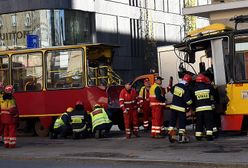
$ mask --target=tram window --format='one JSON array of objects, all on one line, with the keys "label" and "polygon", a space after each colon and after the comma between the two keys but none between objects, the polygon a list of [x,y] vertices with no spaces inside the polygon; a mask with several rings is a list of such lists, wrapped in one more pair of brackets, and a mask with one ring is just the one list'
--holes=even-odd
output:
[{"label": "tram window", "polygon": [[38,53],[34,53],[16,54],[12,55],[12,80],[14,87],[15,91],[19,92],[20,91],[38,91],[42,90],[42,82],[43,78],[42,71],[42,53],[40,52],[36,52]]},{"label": "tram window", "polygon": [[242,36],[236,36],[235,39],[235,58],[234,62],[235,72],[235,78],[237,81],[248,80],[248,36],[244,35]]},{"label": "tram window", "polygon": [[83,50],[81,49],[72,49],[68,50],[57,50],[49,51],[46,53],[47,73],[47,88],[50,89],[64,89],[75,88],[79,88],[83,87],[83,57]]},{"label": "tram window", "polygon": [[9,84],[9,60],[7,56],[0,56],[0,82],[1,82],[5,85]]}]

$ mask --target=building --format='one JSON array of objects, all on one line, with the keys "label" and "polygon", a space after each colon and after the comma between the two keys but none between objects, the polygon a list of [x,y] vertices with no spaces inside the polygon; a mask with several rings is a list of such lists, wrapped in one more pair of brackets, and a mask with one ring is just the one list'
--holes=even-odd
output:
[{"label": "building", "polygon": [[184,8],[183,10],[183,14],[186,15],[191,15],[205,18],[209,18],[211,24],[212,23],[223,23],[229,26],[234,27],[235,25],[233,21],[230,21],[230,19],[240,15],[248,15],[248,0],[212,0],[212,3],[207,5],[200,5],[192,7]]},{"label": "building", "polygon": [[116,56],[113,61],[113,68],[122,76],[124,80],[129,80],[136,76],[147,72],[151,69],[157,67],[156,54],[156,47],[159,45],[165,45],[175,43],[181,41],[184,35],[184,18],[182,15],[182,9],[184,5],[183,0],[90,0],[7,0],[0,0],[0,45],[2,49],[11,48],[27,48],[27,34],[33,35],[37,35],[37,46],[42,47],[61,45],[65,45],[81,43],[103,43],[117,44],[121,46],[116,52]]}]

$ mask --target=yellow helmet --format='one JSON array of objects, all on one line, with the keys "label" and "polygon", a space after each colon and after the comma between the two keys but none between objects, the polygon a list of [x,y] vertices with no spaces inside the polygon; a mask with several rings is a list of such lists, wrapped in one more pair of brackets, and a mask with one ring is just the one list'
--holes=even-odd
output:
[{"label": "yellow helmet", "polygon": [[67,112],[72,112],[73,110],[73,108],[72,107],[68,107],[66,111]]},{"label": "yellow helmet", "polygon": [[94,109],[99,108],[101,108],[101,105],[97,104],[95,104],[94,107]]}]

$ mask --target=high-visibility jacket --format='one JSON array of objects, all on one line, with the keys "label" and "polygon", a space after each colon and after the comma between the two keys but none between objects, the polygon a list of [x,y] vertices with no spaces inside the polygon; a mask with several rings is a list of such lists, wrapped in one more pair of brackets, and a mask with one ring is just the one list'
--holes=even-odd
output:
[{"label": "high-visibility jacket", "polygon": [[149,102],[149,89],[146,88],[146,86],[143,86],[140,90],[139,92],[138,101],[139,106],[142,107],[143,103],[148,102]]},{"label": "high-visibility jacket", "polygon": [[173,95],[172,102],[170,108],[174,110],[180,111],[181,112],[185,112],[187,107],[192,104],[192,102],[190,90],[188,86],[187,86],[183,83],[178,83],[172,87],[171,91]]},{"label": "high-visibility jacket", "polygon": [[135,90],[133,89],[132,89],[129,91],[128,92],[125,88],[121,90],[119,98],[119,102],[120,106],[123,111],[133,109],[137,109],[137,94]]},{"label": "high-visibility jacket", "polygon": [[54,127],[54,129],[56,129],[60,127],[65,125],[65,123],[63,119],[63,116],[67,116],[68,118],[68,114],[66,112],[64,113],[59,117],[55,120]]},{"label": "high-visibility jacket", "polygon": [[161,86],[157,85],[159,84],[154,83],[151,87],[149,93],[150,106],[164,106],[165,104],[165,100],[166,100],[163,94],[163,90],[162,90]]},{"label": "high-visibility jacket", "polygon": [[18,113],[15,100],[13,98],[11,99],[6,99],[1,101],[1,123],[4,124],[16,124],[18,121]]},{"label": "high-visibility jacket", "polygon": [[92,124],[92,131],[94,132],[95,127],[99,126],[99,125],[111,123],[111,120],[109,119],[107,114],[105,110],[103,109],[105,108],[96,108],[95,110],[90,113]]},{"label": "high-visibility jacket", "polygon": [[196,83],[195,88],[194,86],[195,103],[196,112],[213,110],[213,105],[212,107],[214,100],[214,89],[212,85],[210,84],[200,83]]},{"label": "high-visibility jacket", "polygon": [[82,132],[86,130],[87,128],[87,118],[86,113],[87,112],[83,111],[75,110],[75,109],[67,115],[71,116],[70,117],[71,124],[73,132]]}]

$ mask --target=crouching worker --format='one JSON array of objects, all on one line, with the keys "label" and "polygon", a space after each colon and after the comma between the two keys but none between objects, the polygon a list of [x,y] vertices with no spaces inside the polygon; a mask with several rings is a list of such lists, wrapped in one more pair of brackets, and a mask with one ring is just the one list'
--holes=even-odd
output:
[{"label": "crouching worker", "polygon": [[88,137],[91,130],[90,127],[90,118],[85,110],[82,102],[81,101],[77,101],[74,110],[69,114],[70,118],[71,124],[73,135],[73,139],[85,138]]},{"label": "crouching worker", "polygon": [[98,104],[97,104],[94,106],[94,110],[90,113],[92,124],[92,131],[95,137],[96,138],[100,138],[107,137],[108,134],[112,126],[112,123],[103,107],[102,107]]},{"label": "crouching worker", "polygon": [[3,101],[2,99],[1,106],[1,121],[4,131],[4,146],[7,148],[15,148],[16,146],[16,133],[18,121],[18,116],[19,118],[18,112],[15,101],[12,95],[14,90],[12,85],[7,85],[4,90]]},{"label": "crouching worker", "polygon": [[72,131],[71,125],[70,124],[70,120],[69,113],[73,111],[73,108],[72,107],[68,107],[65,113],[64,113],[56,119],[55,124],[54,122],[53,130],[51,134],[51,139],[57,139],[58,137],[61,138],[67,138],[67,137]]}]

